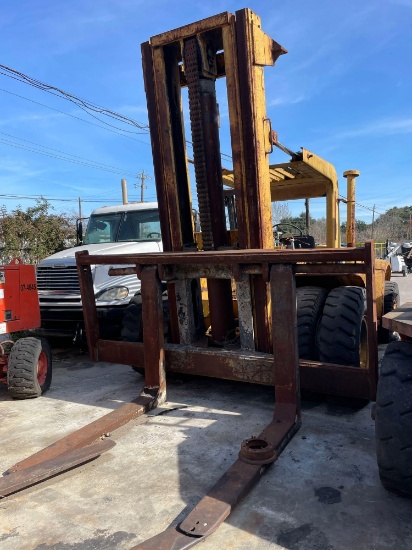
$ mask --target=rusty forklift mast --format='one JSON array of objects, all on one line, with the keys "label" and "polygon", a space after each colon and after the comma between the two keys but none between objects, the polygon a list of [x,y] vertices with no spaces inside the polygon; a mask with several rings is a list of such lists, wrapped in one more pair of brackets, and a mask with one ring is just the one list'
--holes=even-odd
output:
[{"label": "rusty forklift mast", "polygon": [[[164,252],[156,254],[95,256],[80,252],[77,259],[89,352],[92,360],[144,367],[145,387],[137,399],[11,468],[11,477],[54,457],[57,461],[90,443],[103,434],[155,407],[166,400],[166,370],[272,385],[276,391],[273,417],[259,435],[241,443],[238,458],[183,521],[135,548],[149,550],[177,550],[191,547],[213,533],[256,482],[267,466],[275,461],[300,427],[300,387],[321,393],[375,400],[377,379],[376,307],[373,246],[368,242],[364,248],[283,250],[273,250],[269,157],[273,147],[271,121],[266,117],[263,67],[274,63],[287,51],[262,31],[259,16],[245,8],[234,15],[226,12],[154,37],[142,45],[143,65]],[[305,360],[299,361],[296,319],[296,278],[301,275],[326,278],[362,273],[366,280],[368,357],[364,368]],[[100,338],[90,265],[98,264],[122,266],[109,269],[112,275],[133,274],[141,278],[143,342],[107,340]],[[220,77],[226,78],[229,111],[238,238],[238,245],[233,247],[226,230],[215,82]],[[203,249],[198,251],[195,241],[181,100],[181,87],[188,87],[191,129]],[[213,347],[205,336],[199,281],[207,278]],[[162,281],[167,283],[171,336],[165,339]],[[236,346],[231,338],[235,326],[232,287],[236,292],[239,339]]]},{"label": "rusty forklift mast", "polygon": [[[370,242],[363,248],[273,251],[269,158],[273,147],[271,121],[266,117],[263,67],[274,63],[287,51],[262,31],[259,17],[246,8],[233,14],[224,13],[154,37],[142,45],[143,63],[164,253],[103,257],[79,253],[77,258],[91,359],[141,366],[145,368],[145,387],[142,394],[142,413],[166,399],[166,370],[275,385],[274,417],[258,437],[252,437],[241,444],[238,459],[183,521],[137,547],[143,549],[178,549],[189,548],[213,532],[258,479],[266,466],[275,461],[300,426],[300,385],[314,391],[371,399],[375,398],[377,375],[376,311],[373,248]],[[295,277],[301,274],[325,277],[362,272],[366,278],[368,341],[367,369],[298,360]],[[91,282],[90,265],[101,263],[125,265],[110,269],[113,275],[135,273],[142,281],[143,342],[117,342],[100,339]],[[229,111],[238,238],[238,247],[231,245],[226,229],[215,81],[221,77],[226,78]],[[202,251],[197,251],[194,234],[181,96],[182,87],[188,87],[190,121],[202,239]],[[199,278],[207,278],[212,338],[214,347],[208,347],[201,329],[203,312],[199,304]],[[161,281],[167,281],[172,337],[165,343]],[[234,328],[232,283],[236,289],[240,345],[224,348]]]}]

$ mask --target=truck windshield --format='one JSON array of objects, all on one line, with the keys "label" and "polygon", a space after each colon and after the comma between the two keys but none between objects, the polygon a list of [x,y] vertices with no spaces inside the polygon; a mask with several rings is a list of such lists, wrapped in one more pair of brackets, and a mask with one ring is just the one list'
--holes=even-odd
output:
[{"label": "truck windshield", "polygon": [[137,210],[139,211],[118,212],[92,215],[89,220],[83,242],[85,244],[146,241],[151,240],[160,241],[161,239],[159,215],[158,210]]}]

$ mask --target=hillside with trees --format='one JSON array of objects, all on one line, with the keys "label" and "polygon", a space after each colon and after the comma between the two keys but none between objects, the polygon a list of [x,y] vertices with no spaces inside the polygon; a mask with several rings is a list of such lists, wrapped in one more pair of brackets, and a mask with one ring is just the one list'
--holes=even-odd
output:
[{"label": "hillside with trees", "polygon": [[[412,206],[406,206],[404,207],[394,207],[377,217],[373,224],[369,224],[362,220],[356,220],[356,238],[359,243],[369,239],[373,239],[377,242],[384,242],[387,240],[394,242],[399,242],[412,241]],[[273,223],[290,223],[298,227],[306,233],[306,215],[304,211],[298,216],[292,216],[288,207],[286,204],[274,203],[272,209]],[[309,233],[314,236],[316,243],[325,243],[326,239],[326,218],[321,218],[317,219],[310,217],[309,224]],[[345,241],[346,222],[341,223],[342,240]]]}]

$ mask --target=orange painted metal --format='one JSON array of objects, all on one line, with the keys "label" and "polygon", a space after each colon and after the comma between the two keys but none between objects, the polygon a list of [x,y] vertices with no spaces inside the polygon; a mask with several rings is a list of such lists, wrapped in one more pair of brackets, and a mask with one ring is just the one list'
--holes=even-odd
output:
[{"label": "orange painted metal", "polygon": [[[0,267],[0,334],[7,334],[36,328],[40,326],[40,312],[36,279],[35,266],[23,264],[20,259],[14,258],[11,263]],[[5,384],[8,362],[8,354],[2,345],[0,359],[0,382]]]},{"label": "orange painted metal", "polygon": [[22,264],[20,260],[14,259],[11,264],[0,267],[0,333],[8,333],[37,328],[40,324],[40,314],[35,270],[35,266]]}]

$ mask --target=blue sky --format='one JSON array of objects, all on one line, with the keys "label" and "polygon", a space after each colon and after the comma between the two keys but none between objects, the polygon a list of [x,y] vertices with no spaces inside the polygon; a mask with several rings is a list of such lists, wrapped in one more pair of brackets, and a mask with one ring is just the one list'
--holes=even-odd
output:
[{"label": "blue sky", "polygon": [[[279,59],[276,66],[265,70],[267,110],[281,142],[295,151],[304,146],[334,164],[340,177],[340,190],[346,194],[343,170],[358,169],[357,202],[367,207],[357,209],[357,217],[371,223],[373,204],[378,215],[390,207],[412,205],[412,100],[411,58],[412,0],[333,0],[278,2],[197,1],[85,0],[17,0],[10,2],[2,1],[0,15],[1,64],[147,124],[147,117],[141,63],[140,44],[154,35],[217,13],[249,7],[262,18],[262,29],[290,52]],[[77,199],[81,196],[85,215],[97,206],[121,203],[120,178],[128,179],[129,200],[139,200],[140,190],[134,187],[137,174],[144,171],[153,178],[152,160],[148,134],[105,118],[116,127],[113,133],[95,125],[105,126],[70,102],[0,74],[0,195],[12,194],[22,196],[44,195],[58,212],[77,211]],[[224,153],[231,153],[223,86],[219,83],[222,122],[220,147]],[[23,198],[11,199],[0,196],[0,203],[10,211],[19,204],[25,208],[35,202]],[[313,201],[312,214],[317,218],[324,214],[323,201]],[[146,200],[155,199],[154,182],[147,180]],[[283,153],[275,151],[270,163],[288,161]],[[33,149],[55,156],[70,157],[75,163],[35,153]],[[80,164],[103,163],[103,171]],[[303,206],[290,204],[293,213],[298,214]]]}]

